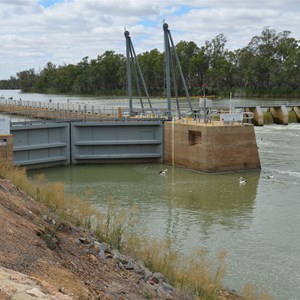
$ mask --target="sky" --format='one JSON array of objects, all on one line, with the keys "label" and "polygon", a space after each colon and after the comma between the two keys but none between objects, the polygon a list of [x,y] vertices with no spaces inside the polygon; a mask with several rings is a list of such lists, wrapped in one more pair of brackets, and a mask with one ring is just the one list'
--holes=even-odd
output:
[{"label": "sky", "polygon": [[183,1],[171,0],[43,0],[0,0],[0,79],[8,79],[21,71],[33,69],[37,72],[41,71],[49,61],[58,66],[69,64],[76,64],[86,57],[94,59],[108,50],[112,50],[117,54],[126,54],[124,31],[128,29],[136,54],[143,53],[156,48],[160,51],[164,51],[163,32],[163,22],[168,23],[174,43],[182,41],[193,41],[200,47],[220,34],[225,34],[227,41],[226,46],[230,51],[245,47],[250,42],[252,37],[259,35],[265,27],[275,29],[277,33],[284,31],[291,31],[291,38],[300,39],[300,1],[294,0],[205,0],[189,0]]}]

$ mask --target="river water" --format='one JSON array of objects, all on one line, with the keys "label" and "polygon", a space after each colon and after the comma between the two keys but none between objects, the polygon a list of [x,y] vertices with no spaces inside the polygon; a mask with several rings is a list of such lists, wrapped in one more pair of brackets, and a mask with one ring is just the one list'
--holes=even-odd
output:
[{"label": "river water", "polygon": [[[49,180],[65,182],[67,188],[70,192],[82,195],[91,188],[94,192],[91,199],[95,208],[100,210],[106,207],[107,199],[112,198],[122,207],[138,206],[139,225],[143,227],[147,226],[149,236],[160,238],[171,238],[176,248],[184,255],[190,255],[195,248],[205,248],[214,259],[221,250],[227,251],[227,274],[225,280],[225,285],[238,291],[246,284],[253,284],[260,290],[267,290],[274,300],[300,300],[300,129],[300,124],[284,125],[267,125],[255,128],[256,135],[262,167],[261,171],[221,174],[207,174],[182,168],[157,164],[137,164],[70,166],[52,168],[30,172],[29,174],[44,173]],[[23,99],[32,100],[33,96],[39,101],[51,98],[59,100],[59,95],[28,96],[28,99],[22,95]],[[247,185],[240,186],[238,180],[241,175],[247,179]],[[166,176],[159,175],[159,171],[165,168],[169,168]],[[85,101],[90,98],[73,97],[73,101]],[[14,99],[19,99],[20,93],[15,91]],[[266,178],[269,173],[274,174],[274,179]],[[7,90],[4,96],[9,97],[12,92]],[[5,91],[0,91],[1,96]]]},{"label": "river water", "polygon": [[[179,251],[186,255],[191,254],[192,250],[200,247],[206,249],[214,258],[221,250],[226,250],[228,267],[224,284],[240,292],[245,284],[253,284],[260,290],[267,290],[276,299],[286,299],[293,300],[300,299],[300,186],[300,124],[292,124],[287,126],[277,125],[267,125],[255,128],[262,167],[261,171],[224,174],[207,174],[182,168],[157,164],[103,165],[81,166],[73,166],[50,168],[42,171],[49,180],[65,182],[69,191],[81,195],[88,189],[92,189],[94,193],[91,199],[95,207],[101,210],[106,206],[107,199],[111,197],[122,207],[138,206],[139,225],[148,227],[148,235],[160,238],[171,238]],[[247,185],[240,186],[238,180],[241,175],[247,179]],[[164,168],[168,168],[167,176],[162,176],[157,173]],[[274,179],[266,178],[269,173],[274,174]],[[29,174],[41,173],[41,171],[34,171]]]}]

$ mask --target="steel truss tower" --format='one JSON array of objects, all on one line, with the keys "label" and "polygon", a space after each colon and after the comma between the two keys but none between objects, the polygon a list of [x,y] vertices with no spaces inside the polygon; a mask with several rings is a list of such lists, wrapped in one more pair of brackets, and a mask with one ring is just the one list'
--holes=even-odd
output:
[{"label": "steel truss tower", "polygon": [[191,112],[194,111],[191,104],[189,95],[184,76],[183,75],[181,66],[176,51],[170,31],[168,28],[168,24],[164,22],[163,26],[164,34],[165,58],[165,82],[166,92],[168,107],[168,117],[171,118],[172,116],[171,90],[171,85],[173,82],[174,95],[175,95],[178,114],[179,117],[181,117],[181,111],[179,103],[175,72],[174,59],[178,68],[181,80],[183,84],[185,92]]},{"label": "steel truss tower", "polygon": [[[127,69],[127,89],[129,100],[129,105],[130,115],[134,114],[133,110],[132,91],[132,73],[133,73],[135,81],[138,94],[140,101],[142,112],[144,115],[145,111],[142,95],[141,86],[143,87],[151,112],[153,112],[152,105],[149,96],[148,91],[146,86],[136,54],[128,31],[125,31],[124,33],[126,40],[126,47]],[[133,71],[131,71],[131,66],[133,69]]]}]

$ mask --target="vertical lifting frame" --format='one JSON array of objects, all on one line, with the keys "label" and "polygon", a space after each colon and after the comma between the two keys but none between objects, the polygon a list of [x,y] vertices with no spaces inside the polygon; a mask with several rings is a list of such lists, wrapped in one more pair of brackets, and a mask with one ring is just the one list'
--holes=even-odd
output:
[{"label": "vertical lifting frame", "polygon": [[133,67],[133,71],[136,84],[137,91],[140,99],[141,108],[143,115],[145,112],[144,107],[141,90],[140,83],[142,84],[145,94],[148,100],[149,108],[153,114],[153,110],[152,106],[146,85],[143,77],[139,63],[130,37],[130,33],[126,30],[124,33],[126,40],[126,55],[127,63],[126,67],[127,71],[127,89],[129,100],[129,107],[130,115],[134,114],[133,110],[132,91],[131,64]]},{"label": "vertical lifting frame", "polygon": [[172,79],[177,108],[178,112],[178,116],[181,117],[181,112],[179,104],[178,95],[175,72],[173,57],[175,57],[175,61],[179,71],[180,77],[184,86],[185,94],[187,98],[190,110],[193,111],[188,91],[179,60],[176,51],[172,37],[167,23],[163,24],[164,35],[165,57],[165,75],[166,93],[168,105],[168,117],[171,118],[172,116],[171,93],[171,76],[172,74]]}]

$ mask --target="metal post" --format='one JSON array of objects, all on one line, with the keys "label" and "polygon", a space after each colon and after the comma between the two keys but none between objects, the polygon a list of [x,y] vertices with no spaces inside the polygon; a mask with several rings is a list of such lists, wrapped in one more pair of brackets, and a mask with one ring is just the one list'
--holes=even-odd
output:
[{"label": "metal post", "polygon": [[[148,100],[148,103],[152,113],[153,113],[152,105],[150,99],[146,85],[144,78],[142,74],[142,72],[139,64],[138,61],[133,45],[131,39],[130,41],[130,45],[131,49],[130,49],[133,55],[135,64],[138,72],[138,74],[142,83],[146,96]],[[142,102],[141,105],[143,106]],[[143,107],[142,108],[143,110]]]},{"label": "metal post", "polygon": [[126,42],[126,58],[127,62],[126,66],[127,72],[127,89],[129,101],[129,107],[130,115],[133,114],[132,94],[132,89],[131,76],[130,57],[130,39],[129,32],[127,31],[125,31],[124,36],[125,34]]},{"label": "metal post", "polygon": [[165,56],[165,66],[166,86],[166,92],[168,108],[168,116],[170,119],[171,115],[171,91],[170,72],[170,52],[169,35],[168,24],[166,23],[163,24],[164,36]]},{"label": "metal post", "polygon": [[185,91],[186,96],[188,100],[188,101],[191,111],[193,110],[190,100],[188,90],[186,85],[185,78],[184,78],[182,70],[178,56],[176,52],[175,45],[174,45],[172,37],[170,32],[169,31],[169,35],[174,54],[179,71],[180,75]]}]

